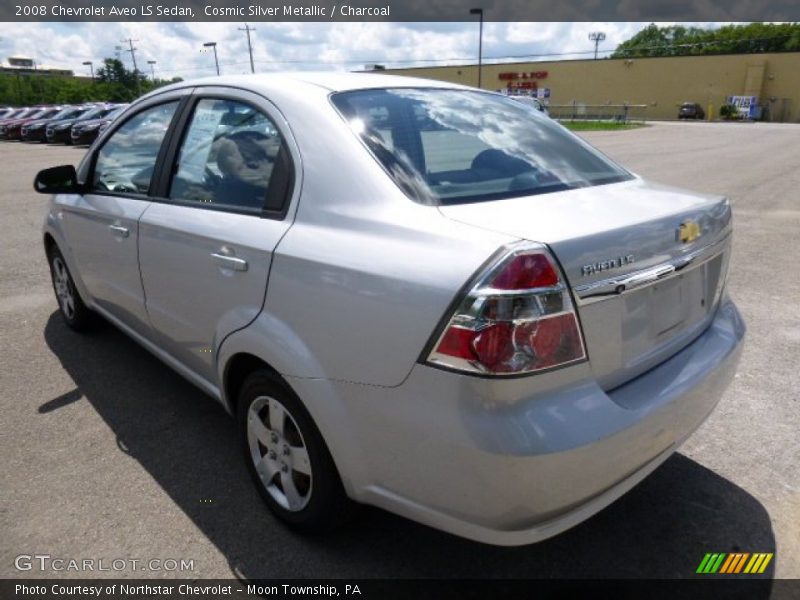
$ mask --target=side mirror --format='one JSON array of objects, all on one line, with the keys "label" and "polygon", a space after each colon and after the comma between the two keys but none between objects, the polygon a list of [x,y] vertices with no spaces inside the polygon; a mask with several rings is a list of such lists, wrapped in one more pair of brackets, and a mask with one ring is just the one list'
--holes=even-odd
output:
[{"label": "side mirror", "polygon": [[34,188],[36,192],[47,194],[70,193],[81,193],[81,187],[77,180],[77,174],[73,165],[64,165],[45,169],[39,172],[34,179]]}]

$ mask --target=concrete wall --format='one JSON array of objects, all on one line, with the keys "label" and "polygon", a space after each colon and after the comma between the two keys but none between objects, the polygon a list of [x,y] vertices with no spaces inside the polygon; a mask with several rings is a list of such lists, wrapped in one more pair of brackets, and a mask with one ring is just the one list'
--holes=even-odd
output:
[{"label": "concrete wall", "polygon": [[[689,101],[698,102],[707,109],[712,105],[713,117],[717,117],[720,104],[730,95],[757,95],[760,104],[770,106],[769,119],[775,121],[800,122],[800,53],[772,53],[709,56],[584,60],[513,63],[483,65],[481,88],[492,90],[504,89],[509,81],[500,79],[499,73],[518,72],[525,73],[547,71],[547,76],[537,80],[538,87],[551,89],[550,104],[570,104],[574,102],[588,104],[647,104],[646,117],[653,119],[676,119],[679,104]],[[477,86],[478,70],[476,65],[397,69],[386,69],[387,73],[420,77]]]}]

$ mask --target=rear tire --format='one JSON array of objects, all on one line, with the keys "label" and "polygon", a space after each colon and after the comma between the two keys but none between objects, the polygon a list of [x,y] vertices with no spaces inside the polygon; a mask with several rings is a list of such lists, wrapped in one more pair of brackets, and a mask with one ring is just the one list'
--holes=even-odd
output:
[{"label": "rear tire", "polygon": [[63,256],[58,248],[54,245],[48,250],[48,258],[53,286],[59,306],[59,311],[66,324],[75,331],[85,331],[93,325],[96,316],[83,302],[78,292]]},{"label": "rear tire", "polygon": [[249,472],[260,494],[273,514],[292,528],[307,533],[322,533],[337,528],[350,520],[355,511],[355,504],[347,497],[335,464],[318,429],[300,400],[286,384],[267,370],[258,370],[249,375],[242,386],[237,402],[237,421],[241,445]]}]

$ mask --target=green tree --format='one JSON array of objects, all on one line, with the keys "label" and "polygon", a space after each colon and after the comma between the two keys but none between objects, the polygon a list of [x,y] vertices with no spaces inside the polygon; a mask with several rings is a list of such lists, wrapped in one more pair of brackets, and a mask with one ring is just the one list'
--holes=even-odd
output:
[{"label": "green tree", "polygon": [[100,102],[129,102],[153,89],[181,80],[175,77],[172,81],[162,80],[151,81],[144,74],[131,72],[117,59],[105,59],[101,68],[97,71],[95,79],[48,75],[41,72],[22,71],[0,74],[0,105],[10,105],[23,106],[37,104],[76,104],[93,101]]},{"label": "green tree", "polygon": [[728,25],[715,29],[706,29],[677,25],[660,27],[652,23],[617,47],[611,58],[623,58],[695,55],[800,51],[800,23],[753,23],[742,25]]}]

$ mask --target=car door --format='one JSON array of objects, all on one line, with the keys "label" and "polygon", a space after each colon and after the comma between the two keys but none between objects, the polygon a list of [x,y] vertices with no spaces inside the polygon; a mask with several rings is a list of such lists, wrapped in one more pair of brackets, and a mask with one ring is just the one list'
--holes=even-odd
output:
[{"label": "car door", "polygon": [[87,188],[85,194],[65,196],[61,208],[61,217],[67,241],[85,285],[95,305],[102,311],[143,335],[149,328],[137,255],[138,220],[150,204],[151,186],[156,165],[169,129],[176,115],[183,92],[152,100],[130,115],[108,136],[90,158],[85,180]]},{"label": "car door", "polygon": [[299,157],[284,120],[275,107],[261,97],[244,91],[212,87],[195,93],[180,140],[176,137],[169,152],[157,199],[143,214],[139,223],[139,261],[149,318],[162,347],[191,370],[211,383],[215,381],[214,354],[225,336],[251,322],[260,312],[265,296],[272,253],[291,223],[289,211]]}]

